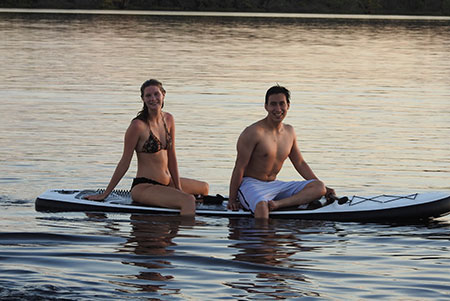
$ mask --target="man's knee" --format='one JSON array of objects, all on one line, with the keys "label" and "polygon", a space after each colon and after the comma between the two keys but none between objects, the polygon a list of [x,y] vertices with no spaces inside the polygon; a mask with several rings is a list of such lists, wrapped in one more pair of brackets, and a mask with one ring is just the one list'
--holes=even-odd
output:
[{"label": "man's knee", "polygon": [[315,190],[319,196],[324,196],[326,193],[326,188],[325,184],[321,181],[320,180],[316,180],[311,182],[306,186],[311,186],[309,187]]}]

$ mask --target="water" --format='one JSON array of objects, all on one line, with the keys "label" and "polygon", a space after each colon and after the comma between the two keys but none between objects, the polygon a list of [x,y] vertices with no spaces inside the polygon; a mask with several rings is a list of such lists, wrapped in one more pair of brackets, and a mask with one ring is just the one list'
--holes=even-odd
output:
[{"label": "water", "polygon": [[[450,120],[450,20],[446,18],[425,18],[310,16],[215,15],[129,14],[87,14],[77,11],[73,13],[0,13],[0,207],[0,299],[91,300],[118,299],[200,300],[205,299],[369,299],[448,300],[450,293],[449,277],[450,217],[445,217],[429,223],[407,224],[374,224],[287,220],[272,220],[264,226],[249,219],[198,217],[193,221],[170,217],[122,214],[40,213],[34,211],[34,198],[48,188],[104,188],[121,156],[123,135],[130,120],[140,108],[139,86],[147,78],[158,78],[168,91],[164,108],[175,116],[177,128],[177,150],[180,172],[184,176],[207,180],[213,193],[228,194],[228,184],[235,157],[235,141],[244,127],[265,116],[263,100],[266,89],[277,82],[292,90],[292,105],[286,121],[295,127],[303,154],[317,175],[341,195],[414,192],[450,190]],[[136,169],[133,163],[118,189],[128,189]],[[289,179],[298,177],[288,161],[278,178]]]}]

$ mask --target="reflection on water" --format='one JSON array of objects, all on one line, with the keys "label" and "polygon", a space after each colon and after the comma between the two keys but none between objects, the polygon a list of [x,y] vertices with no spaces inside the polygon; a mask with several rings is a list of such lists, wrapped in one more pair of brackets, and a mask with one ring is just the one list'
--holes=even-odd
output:
[{"label": "reflection on water", "polygon": [[[161,217],[148,216],[144,215],[131,215],[132,232],[126,246],[133,249],[133,252],[139,255],[169,255],[173,252],[168,248],[171,246],[175,246],[176,244],[172,242],[172,239],[177,236],[179,226],[182,221],[179,217],[169,217],[165,216]],[[193,221],[188,223],[193,226]]]},{"label": "reflection on water", "polygon": [[[177,245],[171,240],[178,235],[179,226],[183,223],[183,219],[179,217],[157,217],[141,215],[130,215],[131,225],[131,232],[126,243],[120,251],[127,253],[133,253],[139,256],[131,258],[131,260],[122,262],[123,264],[141,267],[139,274],[132,277],[143,281],[141,285],[138,285],[139,289],[144,292],[155,292],[161,290],[166,290],[166,282],[171,280],[175,277],[170,274],[171,262],[163,257],[173,255],[174,251],[171,247]],[[124,286],[129,286],[134,289],[137,284],[133,283],[123,283]],[[170,290],[164,294],[170,294]],[[187,224],[193,225],[192,221]],[[142,261],[141,257],[147,258]]]},{"label": "reflection on water", "polygon": [[[295,253],[313,251],[315,248],[303,248],[298,238],[291,233],[284,233],[272,226],[266,223],[252,219],[230,219],[228,225],[230,232],[228,237],[232,242],[229,247],[237,249],[237,253],[234,256],[234,260],[272,266],[285,266],[289,262],[288,258]],[[231,287],[242,290],[249,294],[257,294],[272,298],[288,298],[304,296],[318,296],[321,294],[314,292],[305,292],[305,285],[298,285],[307,282],[300,269],[288,271],[288,273],[270,272],[263,271],[256,274],[257,282],[240,280],[229,284]]]},{"label": "reflection on water", "polygon": [[229,240],[237,241],[229,246],[240,250],[235,256],[236,260],[272,265],[281,265],[285,264],[287,258],[298,252],[313,251],[315,248],[303,248],[300,239],[292,233],[281,231],[274,227],[260,221],[256,221],[252,219],[230,219],[229,227],[230,229]]},{"label": "reflection on water", "polygon": [[[266,89],[278,82],[292,90],[292,104],[286,121],[295,127],[304,156],[317,174],[341,195],[449,190],[450,159],[450,101],[450,55],[449,20],[440,18],[414,19],[294,17],[159,15],[103,15],[75,13],[67,14],[0,14],[0,187],[2,263],[0,296],[21,299],[33,296],[86,300],[118,298],[185,299],[236,299],[316,297],[328,299],[407,298],[444,299],[449,295],[448,274],[449,223],[447,218],[429,224],[391,225],[273,220],[263,226],[252,220],[199,217],[191,222],[177,218],[135,215],[49,214],[34,212],[33,201],[37,195],[49,188],[104,188],[120,158],[124,131],[141,107],[139,85],[149,77],[161,79],[167,91],[165,108],[175,116],[177,128],[177,153],[181,175],[209,181],[212,193],[226,194],[235,156],[236,139],[244,127],[264,116],[263,99]],[[118,189],[129,189],[135,170],[134,162]],[[287,163],[279,179],[297,178],[295,170]]]},{"label": "reflection on water", "polygon": [[[429,224],[405,225],[387,225],[287,220],[274,220],[262,225],[252,219],[199,218],[194,222],[175,216],[128,215],[124,214],[61,214],[42,215],[38,219],[37,232],[0,234],[1,257],[7,259],[2,267],[1,282],[10,296],[40,296],[82,299],[87,296],[103,299],[113,296],[117,298],[194,298],[198,299],[225,298],[245,299],[264,298],[294,298],[305,296],[328,298],[351,298],[356,295],[362,298],[378,294],[400,298],[410,295],[404,289],[412,290],[415,296],[441,298],[449,291],[444,283],[447,278],[449,223],[436,221]],[[27,293],[17,293],[23,285],[28,287]],[[18,218],[18,212],[10,212],[10,216]],[[40,284],[30,285],[35,277]],[[61,287],[59,283],[67,284],[68,289]]]}]

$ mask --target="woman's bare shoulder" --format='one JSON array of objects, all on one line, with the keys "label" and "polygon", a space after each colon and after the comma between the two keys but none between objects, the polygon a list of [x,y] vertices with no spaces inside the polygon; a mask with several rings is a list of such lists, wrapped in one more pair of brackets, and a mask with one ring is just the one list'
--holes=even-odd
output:
[{"label": "woman's bare shoulder", "polygon": [[174,122],[174,118],[172,114],[168,112],[162,112],[164,118],[166,122]]},{"label": "woman's bare shoulder", "polygon": [[143,120],[135,118],[135,119],[132,120],[128,128],[128,130],[135,131],[139,131],[146,130],[148,126]]}]

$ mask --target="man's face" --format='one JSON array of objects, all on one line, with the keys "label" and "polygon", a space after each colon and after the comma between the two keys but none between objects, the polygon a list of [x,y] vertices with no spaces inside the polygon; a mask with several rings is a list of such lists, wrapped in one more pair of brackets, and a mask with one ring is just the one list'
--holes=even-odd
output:
[{"label": "man's face", "polygon": [[265,103],[265,108],[271,118],[275,121],[282,121],[286,116],[288,108],[289,110],[289,105],[287,102],[286,96],[282,93],[278,93],[280,94],[273,94],[268,97],[268,101],[266,105]]}]

